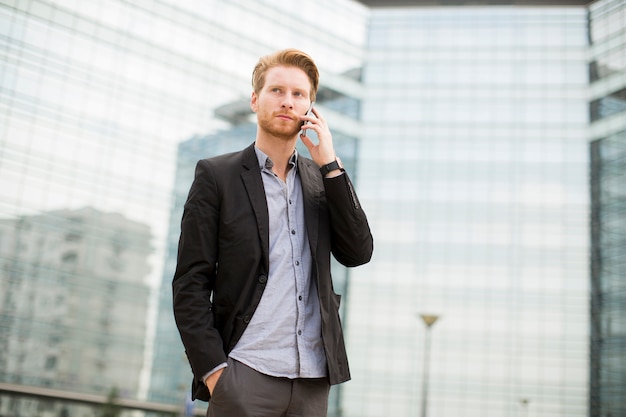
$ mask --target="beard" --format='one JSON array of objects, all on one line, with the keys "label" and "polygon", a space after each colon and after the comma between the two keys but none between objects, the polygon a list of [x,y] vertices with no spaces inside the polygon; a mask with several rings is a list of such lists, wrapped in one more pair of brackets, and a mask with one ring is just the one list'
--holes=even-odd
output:
[{"label": "beard", "polygon": [[295,122],[282,121],[274,117],[274,114],[262,113],[257,113],[258,127],[266,133],[278,138],[286,140],[293,140],[300,130],[300,124]]}]

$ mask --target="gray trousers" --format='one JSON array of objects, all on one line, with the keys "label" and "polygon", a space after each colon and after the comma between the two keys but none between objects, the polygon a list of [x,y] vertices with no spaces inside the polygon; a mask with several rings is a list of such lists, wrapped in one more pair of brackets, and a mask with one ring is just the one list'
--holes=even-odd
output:
[{"label": "gray trousers", "polygon": [[313,379],[295,379],[279,378],[265,375],[239,362],[229,358],[228,365],[224,370],[213,392],[206,417],[327,417],[328,399],[330,386],[327,378]]}]

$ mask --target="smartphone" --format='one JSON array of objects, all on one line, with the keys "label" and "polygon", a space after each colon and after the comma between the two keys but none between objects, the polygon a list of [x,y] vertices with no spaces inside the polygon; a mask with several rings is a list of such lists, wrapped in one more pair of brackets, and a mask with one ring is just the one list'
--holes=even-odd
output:
[{"label": "smartphone", "polygon": [[[312,114],[312,109],[315,103],[316,102],[312,101],[309,108],[305,114],[307,116],[313,115]],[[301,128],[300,134],[298,135],[300,135],[304,134],[306,137],[306,131],[302,129]],[[308,121],[303,122],[303,124],[309,124],[310,122]]]}]

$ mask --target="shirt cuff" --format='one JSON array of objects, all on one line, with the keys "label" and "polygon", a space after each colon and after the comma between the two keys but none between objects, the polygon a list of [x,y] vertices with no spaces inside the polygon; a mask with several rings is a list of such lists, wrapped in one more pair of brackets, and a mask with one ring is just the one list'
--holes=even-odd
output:
[{"label": "shirt cuff", "polygon": [[218,371],[219,370],[227,367],[228,366],[227,362],[223,362],[223,363],[217,366],[210,371],[205,374],[202,379],[203,384],[205,384],[206,379],[211,375]]}]

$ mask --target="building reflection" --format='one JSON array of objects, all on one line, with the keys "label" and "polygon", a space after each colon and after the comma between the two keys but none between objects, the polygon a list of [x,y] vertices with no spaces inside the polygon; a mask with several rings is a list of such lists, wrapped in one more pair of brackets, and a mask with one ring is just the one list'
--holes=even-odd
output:
[{"label": "building reflection", "polygon": [[[75,210],[59,210],[11,219],[0,220],[0,293],[0,382],[104,395],[116,389],[122,397],[135,397],[140,389],[140,377],[144,364],[150,290],[147,279],[150,269],[148,258],[152,253],[151,232],[147,225],[128,219],[117,213],[107,213],[89,207]],[[29,401],[9,400],[0,402],[0,414],[28,416]]]}]

